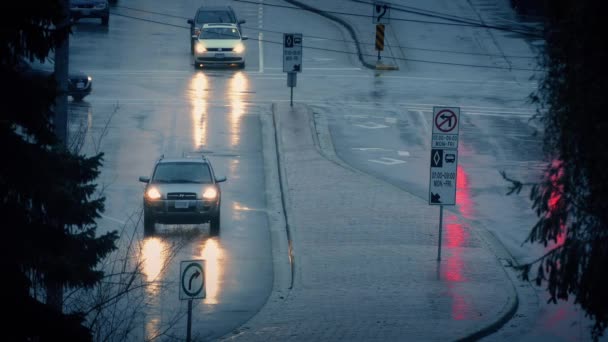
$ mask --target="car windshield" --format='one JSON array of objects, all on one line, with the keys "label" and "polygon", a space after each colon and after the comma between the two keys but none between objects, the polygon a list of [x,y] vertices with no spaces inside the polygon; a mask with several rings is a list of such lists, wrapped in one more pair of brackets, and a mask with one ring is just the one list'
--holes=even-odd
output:
[{"label": "car windshield", "polygon": [[234,21],[229,12],[223,11],[202,11],[197,14],[196,22],[204,24],[207,23],[233,23]]},{"label": "car windshield", "polygon": [[203,30],[200,34],[199,39],[240,39],[240,34],[236,28],[230,28],[216,27],[214,28],[208,28]]},{"label": "car windshield", "polygon": [[211,183],[212,181],[208,165],[205,163],[193,163],[181,162],[171,163],[167,162],[158,164],[154,173],[152,180],[153,183]]}]

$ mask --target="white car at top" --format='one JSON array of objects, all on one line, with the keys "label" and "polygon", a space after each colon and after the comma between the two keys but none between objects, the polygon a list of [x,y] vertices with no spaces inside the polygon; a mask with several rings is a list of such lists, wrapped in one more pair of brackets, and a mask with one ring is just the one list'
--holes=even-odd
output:
[{"label": "white car at top", "polygon": [[194,47],[194,62],[195,68],[211,65],[236,65],[240,68],[245,68],[245,47],[244,40],[249,39],[245,36],[242,36],[236,24],[221,24],[206,24],[202,27],[199,35]]}]

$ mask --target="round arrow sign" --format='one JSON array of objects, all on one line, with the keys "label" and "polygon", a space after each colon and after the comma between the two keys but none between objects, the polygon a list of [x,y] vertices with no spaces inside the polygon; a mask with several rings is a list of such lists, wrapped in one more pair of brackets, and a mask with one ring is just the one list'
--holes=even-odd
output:
[{"label": "round arrow sign", "polygon": [[458,121],[456,114],[452,111],[448,109],[445,109],[440,111],[436,114],[434,122],[437,129],[445,133],[453,131],[457,127]]},{"label": "round arrow sign", "polygon": [[202,267],[199,263],[189,263],[185,268],[182,274],[181,283],[182,289],[187,296],[191,297],[195,297],[200,294],[204,287],[204,275]]}]

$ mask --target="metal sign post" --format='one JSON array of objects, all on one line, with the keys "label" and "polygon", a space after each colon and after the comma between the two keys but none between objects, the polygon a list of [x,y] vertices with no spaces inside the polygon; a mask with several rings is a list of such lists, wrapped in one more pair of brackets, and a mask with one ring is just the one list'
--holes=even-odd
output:
[{"label": "metal sign post", "polygon": [[287,86],[290,87],[291,91],[290,98],[290,106],[293,106],[293,88],[296,87],[297,83],[297,73],[295,72],[288,72],[287,75]]},{"label": "metal sign post", "polygon": [[458,145],[460,113],[460,108],[456,107],[433,107],[433,124],[431,148],[430,178],[429,185],[429,205],[440,205],[440,212],[438,254],[437,260],[440,261],[441,257],[441,251],[443,208],[444,205],[455,205],[458,156]]},{"label": "metal sign post", "polygon": [[290,87],[290,106],[293,106],[293,88],[296,87],[297,81],[297,73],[302,72],[302,34],[298,33],[292,33],[288,34],[284,34],[283,65],[283,71],[287,73],[287,86]]},{"label": "metal sign post", "polygon": [[180,275],[179,296],[180,300],[188,300],[187,332],[186,341],[191,342],[191,337],[192,305],[192,300],[205,298],[206,295],[205,286],[204,260],[189,260],[180,262]]}]

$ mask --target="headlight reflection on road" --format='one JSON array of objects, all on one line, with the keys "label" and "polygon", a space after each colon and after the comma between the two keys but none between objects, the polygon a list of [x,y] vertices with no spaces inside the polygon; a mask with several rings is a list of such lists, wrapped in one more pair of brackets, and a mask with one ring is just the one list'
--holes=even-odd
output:
[{"label": "headlight reflection on road", "polygon": [[231,139],[231,146],[235,146],[239,144],[241,131],[240,128],[240,121],[241,117],[245,112],[246,106],[243,100],[248,87],[248,80],[243,72],[239,71],[231,78],[229,88],[229,97],[231,110],[230,119],[231,133],[230,131]]},{"label": "headlight reflection on road", "polygon": [[142,262],[142,270],[148,283],[146,287],[147,303],[145,331],[146,336],[146,340],[151,340],[158,336],[160,330],[161,314],[159,311],[161,286],[160,279],[167,261],[167,243],[156,237],[144,239],[142,247],[140,258]]},{"label": "headlight reflection on road", "polygon": [[194,133],[193,136],[195,149],[198,149],[203,146],[206,146],[207,142],[208,102],[208,78],[204,73],[200,72],[195,74],[191,81],[189,93],[190,100],[192,107],[192,117]]},{"label": "headlight reflection on road", "polygon": [[204,300],[204,304],[218,304],[218,295],[220,291],[220,281],[223,271],[220,262],[223,256],[223,251],[216,239],[207,239],[202,247],[201,258],[205,260],[205,281],[206,297]]}]

